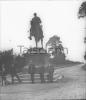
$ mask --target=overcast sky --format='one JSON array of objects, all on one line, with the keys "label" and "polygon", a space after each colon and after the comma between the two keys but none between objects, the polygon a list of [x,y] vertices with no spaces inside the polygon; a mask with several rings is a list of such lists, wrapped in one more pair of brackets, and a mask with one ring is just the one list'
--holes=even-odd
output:
[{"label": "overcast sky", "polygon": [[33,13],[36,12],[41,19],[42,21],[44,37],[44,46],[45,48],[45,44],[51,36],[56,35],[60,36],[62,43],[63,41],[63,46],[68,48],[69,54],[68,52],[67,58],[77,61],[83,61],[84,50],[84,46],[83,39],[85,34],[84,31],[85,33],[84,27],[85,29],[85,23],[83,19],[78,19],[77,16],[78,10],[82,0],[64,0],[66,1],[61,0],[57,1],[11,1],[7,1],[0,2],[1,8],[1,13],[0,11],[1,17],[1,40],[0,45],[1,43],[0,49],[3,50],[13,48],[15,52],[19,52],[19,48],[16,46],[20,45],[24,45],[26,47],[35,46],[34,42],[34,38],[33,41],[31,41],[27,38],[29,35],[29,33],[27,32],[30,28],[30,21],[33,16]]}]

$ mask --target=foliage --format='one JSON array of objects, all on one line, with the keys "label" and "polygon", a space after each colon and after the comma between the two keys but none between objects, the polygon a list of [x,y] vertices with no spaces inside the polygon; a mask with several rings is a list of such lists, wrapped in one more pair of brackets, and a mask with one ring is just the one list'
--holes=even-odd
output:
[{"label": "foliage", "polygon": [[[86,17],[86,1],[82,3],[79,9],[78,16],[78,18],[82,18]],[[84,39],[84,44],[86,41],[86,36]],[[86,61],[86,55],[85,53],[84,58]]]},{"label": "foliage", "polygon": [[4,64],[5,64],[5,68],[8,74],[9,73],[10,73],[11,64],[14,63],[16,68],[18,72],[21,71],[22,67],[24,67],[25,63],[25,61],[24,57],[23,57],[19,55],[13,55],[13,50],[11,49],[12,50],[8,50],[1,52],[0,53],[0,71],[1,69],[1,65]]},{"label": "foliage", "polygon": [[46,46],[51,46],[51,49],[50,47],[48,51],[52,51],[53,54],[57,54],[59,52],[61,52],[61,54],[64,49],[63,45],[62,47],[62,42],[60,41],[60,37],[59,37],[55,35],[54,36],[50,38],[46,44]]},{"label": "foliage", "polygon": [[78,16],[79,18],[84,17],[86,17],[86,1],[82,3],[79,9]]},{"label": "foliage", "polygon": [[59,45],[59,44],[63,42],[60,41],[60,37],[59,37],[55,35],[54,36],[50,38],[46,44],[47,47],[49,45],[54,47]]},{"label": "foliage", "polygon": [[1,70],[1,65],[4,64],[5,64],[6,71],[9,72],[10,65],[13,61],[13,50],[12,49],[10,50],[0,52],[0,68]]}]

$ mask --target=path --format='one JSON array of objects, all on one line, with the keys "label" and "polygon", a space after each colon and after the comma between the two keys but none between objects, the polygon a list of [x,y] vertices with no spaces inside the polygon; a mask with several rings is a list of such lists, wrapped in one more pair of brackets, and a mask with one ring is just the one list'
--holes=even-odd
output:
[{"label": "path", "polygon": [[85,75],[86,77],[86,72],[80,67],[83,65],[77,65],[75,66],[63,68],[56,70],[56,72],[62,75],[64,75],[64,78],[60,79],[58,79],[55,83],[51,83],[47,84],[49,83],[42,84],[38,83],[34,84],[21,84],[11,85],[4,87],[0,87],[0,100],[48,100],[65,99],[86,99],[86,80]]}]

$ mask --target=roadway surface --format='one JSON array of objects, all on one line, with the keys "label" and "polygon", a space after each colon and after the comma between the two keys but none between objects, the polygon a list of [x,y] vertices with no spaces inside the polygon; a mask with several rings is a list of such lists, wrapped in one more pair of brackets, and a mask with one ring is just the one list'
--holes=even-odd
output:
[{"label": "roadway surface", "polygon": [[86,99],[86,70],[85,72],[82,68],[81,69],[82,65],[75,65],[75,66],[63,68],[55,70],[56,72],[57,73],[64,76],[65,77],[62,77],[58,79],[56,79],[56,75],[55,78],[56,81],[53,83],[46,83],[40,84],[40,81],[39,83],[31,84],[27,82],[27,83],[16,84],[12,85],[4,86],[0,86],[0,100],[50,100],[67,99]]}]

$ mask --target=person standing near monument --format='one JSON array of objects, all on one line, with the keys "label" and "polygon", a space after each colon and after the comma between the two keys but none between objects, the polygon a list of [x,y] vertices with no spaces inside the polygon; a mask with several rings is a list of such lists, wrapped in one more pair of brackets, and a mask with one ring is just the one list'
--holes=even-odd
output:
[{"label": "person standing near monument", "polygon": [[40,69],[39,71],[41,83],[44,83],[45,82],[44,77],[44,73],[45,69],[44,66],[40,66],[39,70]]},{"label": "person standing near monument", "polygon": [[35,69],[35,65],[31,62],[33,61],[30,61],[29,68],[29,72],[31,76],[31,82],[34,83],[34,79]]},{"label": "person standing near monument", "polygon": [[12,79],[12,84],[14,84],[14,77],[16,77],[17,78],[19,83],[21,82],[21,80],[18,75],[16,70],[15,65],[13,62],[10,68],[10,72]]},{"label": "person standing near monument", "polygon": [[2,87],[5,83],[6,86],[6,73],[7,75],[6,71],[5,64],[2,64],[1,68],[1,72],[2,82]]},{"label": "person standing near monument", "polygon": [[53,82],[53,78],[54,68],[50,63],[48,67],[49,72],[48,77],[49,82]]}]

